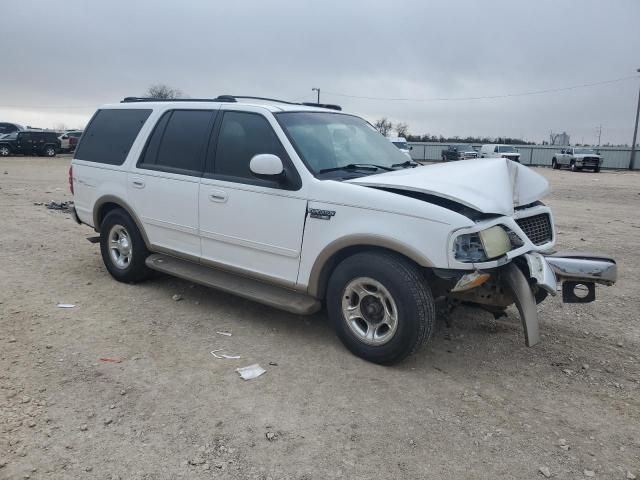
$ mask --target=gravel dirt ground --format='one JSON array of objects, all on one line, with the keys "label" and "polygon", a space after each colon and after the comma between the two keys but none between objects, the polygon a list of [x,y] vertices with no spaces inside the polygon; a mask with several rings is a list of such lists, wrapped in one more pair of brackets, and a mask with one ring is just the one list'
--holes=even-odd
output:
[{"label": "gravel dirt ground", "polygon": [[[488,313],[462,309],[456,312],[451,329],[440,323],[432,341],[414,356],[396,367],[379,367],[352,356],[336,339],[323,313],[303,318],[165,276],[137,285],[118,284],[105,272],[97,246],[85,239],[94,233],[87,227],[76,225],[67,213],[45,209],[41,202],[71,200],[67,187],[68,158],[0,158],[0,478],[105,479],[335,479],[393,479],[397,478],[488,479],[588,478],[621,479],[640,478],[640,255],[640,175],[626,172],[578,173],[537,169],[550,180],[554,192],[545,200],[554,208],[559,247],[607,252],[619,261],[619,283],[613,287],[599,287],[595,304],[563,305],[557,296],[540,305],[542,344],[526,349],[515,310],[497,323]],[[259,362],[268,372],[255,380],[243,381],[234,369]],[[215,359],[210,352],[219,348],[242,359]],[[76,308],[57,308],[58,303],[74,303]]]}]

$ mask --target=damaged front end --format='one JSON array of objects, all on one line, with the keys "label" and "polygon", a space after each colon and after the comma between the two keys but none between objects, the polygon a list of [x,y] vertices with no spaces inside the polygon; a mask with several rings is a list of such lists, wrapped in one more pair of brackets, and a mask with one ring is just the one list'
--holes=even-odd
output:
[{"label": "damaged front end", "polygon": [[562,290],[562,298],[564,303],[587,303],[595,300],[595,284],[611,286],[617,281],[617,266],[615,260],[607,256],[583,252],[565,252],[547,253],[529,252],[504,265],[488,270],[478,270],[466,273],[452,270],[435,270],[434,274],[450,286],[445,295],[448,301],[479,306],[499,317],[509,305],[515,304],[522,321],[526,345],[531,347],[540,341],[539,324],[536,305],[545,299],[548,294],[555,296],[558,290]]}]

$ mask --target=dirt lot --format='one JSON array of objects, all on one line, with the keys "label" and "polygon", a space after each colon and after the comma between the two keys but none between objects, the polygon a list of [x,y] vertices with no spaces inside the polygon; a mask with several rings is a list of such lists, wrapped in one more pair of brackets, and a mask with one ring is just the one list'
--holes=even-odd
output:
[{"label": "dirt lot", "polygon": [[[35,203],[71,199],[65,184],[69,159],[13,158],[0,159],[0,478],[165,479],[175,478],[290,479],[360,478],[365,479],[418,478],[449,479],[542,478],[541,467],[559,479],[601,478],[610,479],[640,478],[640,257],[637,251],[640,228],[640,175],[619,172],[577,173],[540,169],[554,187],[548,202],[554,209],[561,248],[600,250],[614,255],[619,262],[619,285],[599,288],[595,304],[564,306],[556,296],[541,305],[543,343],[533,348],[525,348],[517,316],[495,323],[488,314],[470,310],[457,311],[452,329],[440,324],[430,344],[403,364],[391,368],[372,365],[350,355],[333,334],[322,313],[305,319],[164,276],[140,285],[123,285],[112,280],[101,263],[98,246],[84,240],[93,231],[75,224],[67,215]],[[258,379],[243,381],[233,369],[258,362],[268,370]],[[209,351],[220,348],[243,357],[239,360],[216,360]],[[56,308],[59,302],[76,304],[72,309]],[[120,364],[99,359],[122,359]],[[233,332],[230,338],[215,331]]]}]

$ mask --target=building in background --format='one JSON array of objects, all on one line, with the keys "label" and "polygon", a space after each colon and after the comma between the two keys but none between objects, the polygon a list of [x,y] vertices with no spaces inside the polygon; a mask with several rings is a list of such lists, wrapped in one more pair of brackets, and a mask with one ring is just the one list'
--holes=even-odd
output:
[{"label": "building in background", "polygon": [[570,145],[570,136],[565,132],[560,133],[556,133],[552,132],[550,132],[550,145],[555,145],[566,146]]}]

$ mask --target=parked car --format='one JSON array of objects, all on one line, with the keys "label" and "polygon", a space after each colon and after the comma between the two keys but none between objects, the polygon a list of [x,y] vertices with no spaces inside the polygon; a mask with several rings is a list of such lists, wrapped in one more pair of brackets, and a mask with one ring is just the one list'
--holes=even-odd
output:
[{"label": "parked car", "polygon": [[5,134],[7,134],[19,131],[24,130],[24,127],[20,125],[14,123],[0,122],[0,135]]},{"label": "parked car", "polygon": [[4,136],[0,141],[0,156],[18,155],[43,156],[54,157],[60,150],[60,142],[57,137],[57,133],[50,131],[35,131],[25,130],[14,132]]},{"label": "parked car", "polygon": [[388,137],[388,140],[392,143],[403,153],[411,159],[411,155],[410,152],[413,148],[414,147],[408,145],[407,140],[403,137]]},{"label": "parked car", "polygon": [[562,286],[564,302],[587,302],[595,299],[595,283],[612,284],[616,281],[616,262],[603,255],[552,253],[556,238],[551,209],[540,201],[550,188],[545,178],[529,168],[501,157],[418,167],[362,118],[330,108],[272,101],[255,105],[242,97],[225,96],[210,100],[156,101],[132,98],[100,108],[91,119],[68,170],[76,220],[95,229],[106,269],[118,282],[141,282],[156,270],[299,314],[316,313],[324,304],[339,338],[354,354],[376,363],[394,364],[416,350],[433,334],[437,300],[447,311],[460,303],[502,314],[509,305],[516,304],[522,318],[527,346],[540,341],[536,304]]},{"label": "parked car", "polygon": [[453,161],[458,160],[473,159],[478,157],[478,153],[471,145],[465,144],[453,144],[455,145],[450,145],[445,149],[443,149],[441,153],[442,161]]},{"label": "parked car", "polygon": [[520,162],[520,154],[516,148],[510,145],[496,144],[487,144],[481,146],[480,153],[480,158],[507,158],[511,160],[516,162]]},{"label": "parked car", "polygon": [[80,130],[70,130],[65,132],[58,136],[61,144],[61,151],[66,152],[73,151],[79,139],[83,132]]},{"label": "parked car", "polygon": [[552,167],[555,169],[559,169],[563,167],[567,167],[574,171],[579,171],[585,169],[590,169],[597,173],[599,172],[602,164],[602,159],[601,155],[591,148],[575,147],[566,147],[555,153],[552,162]]}]

